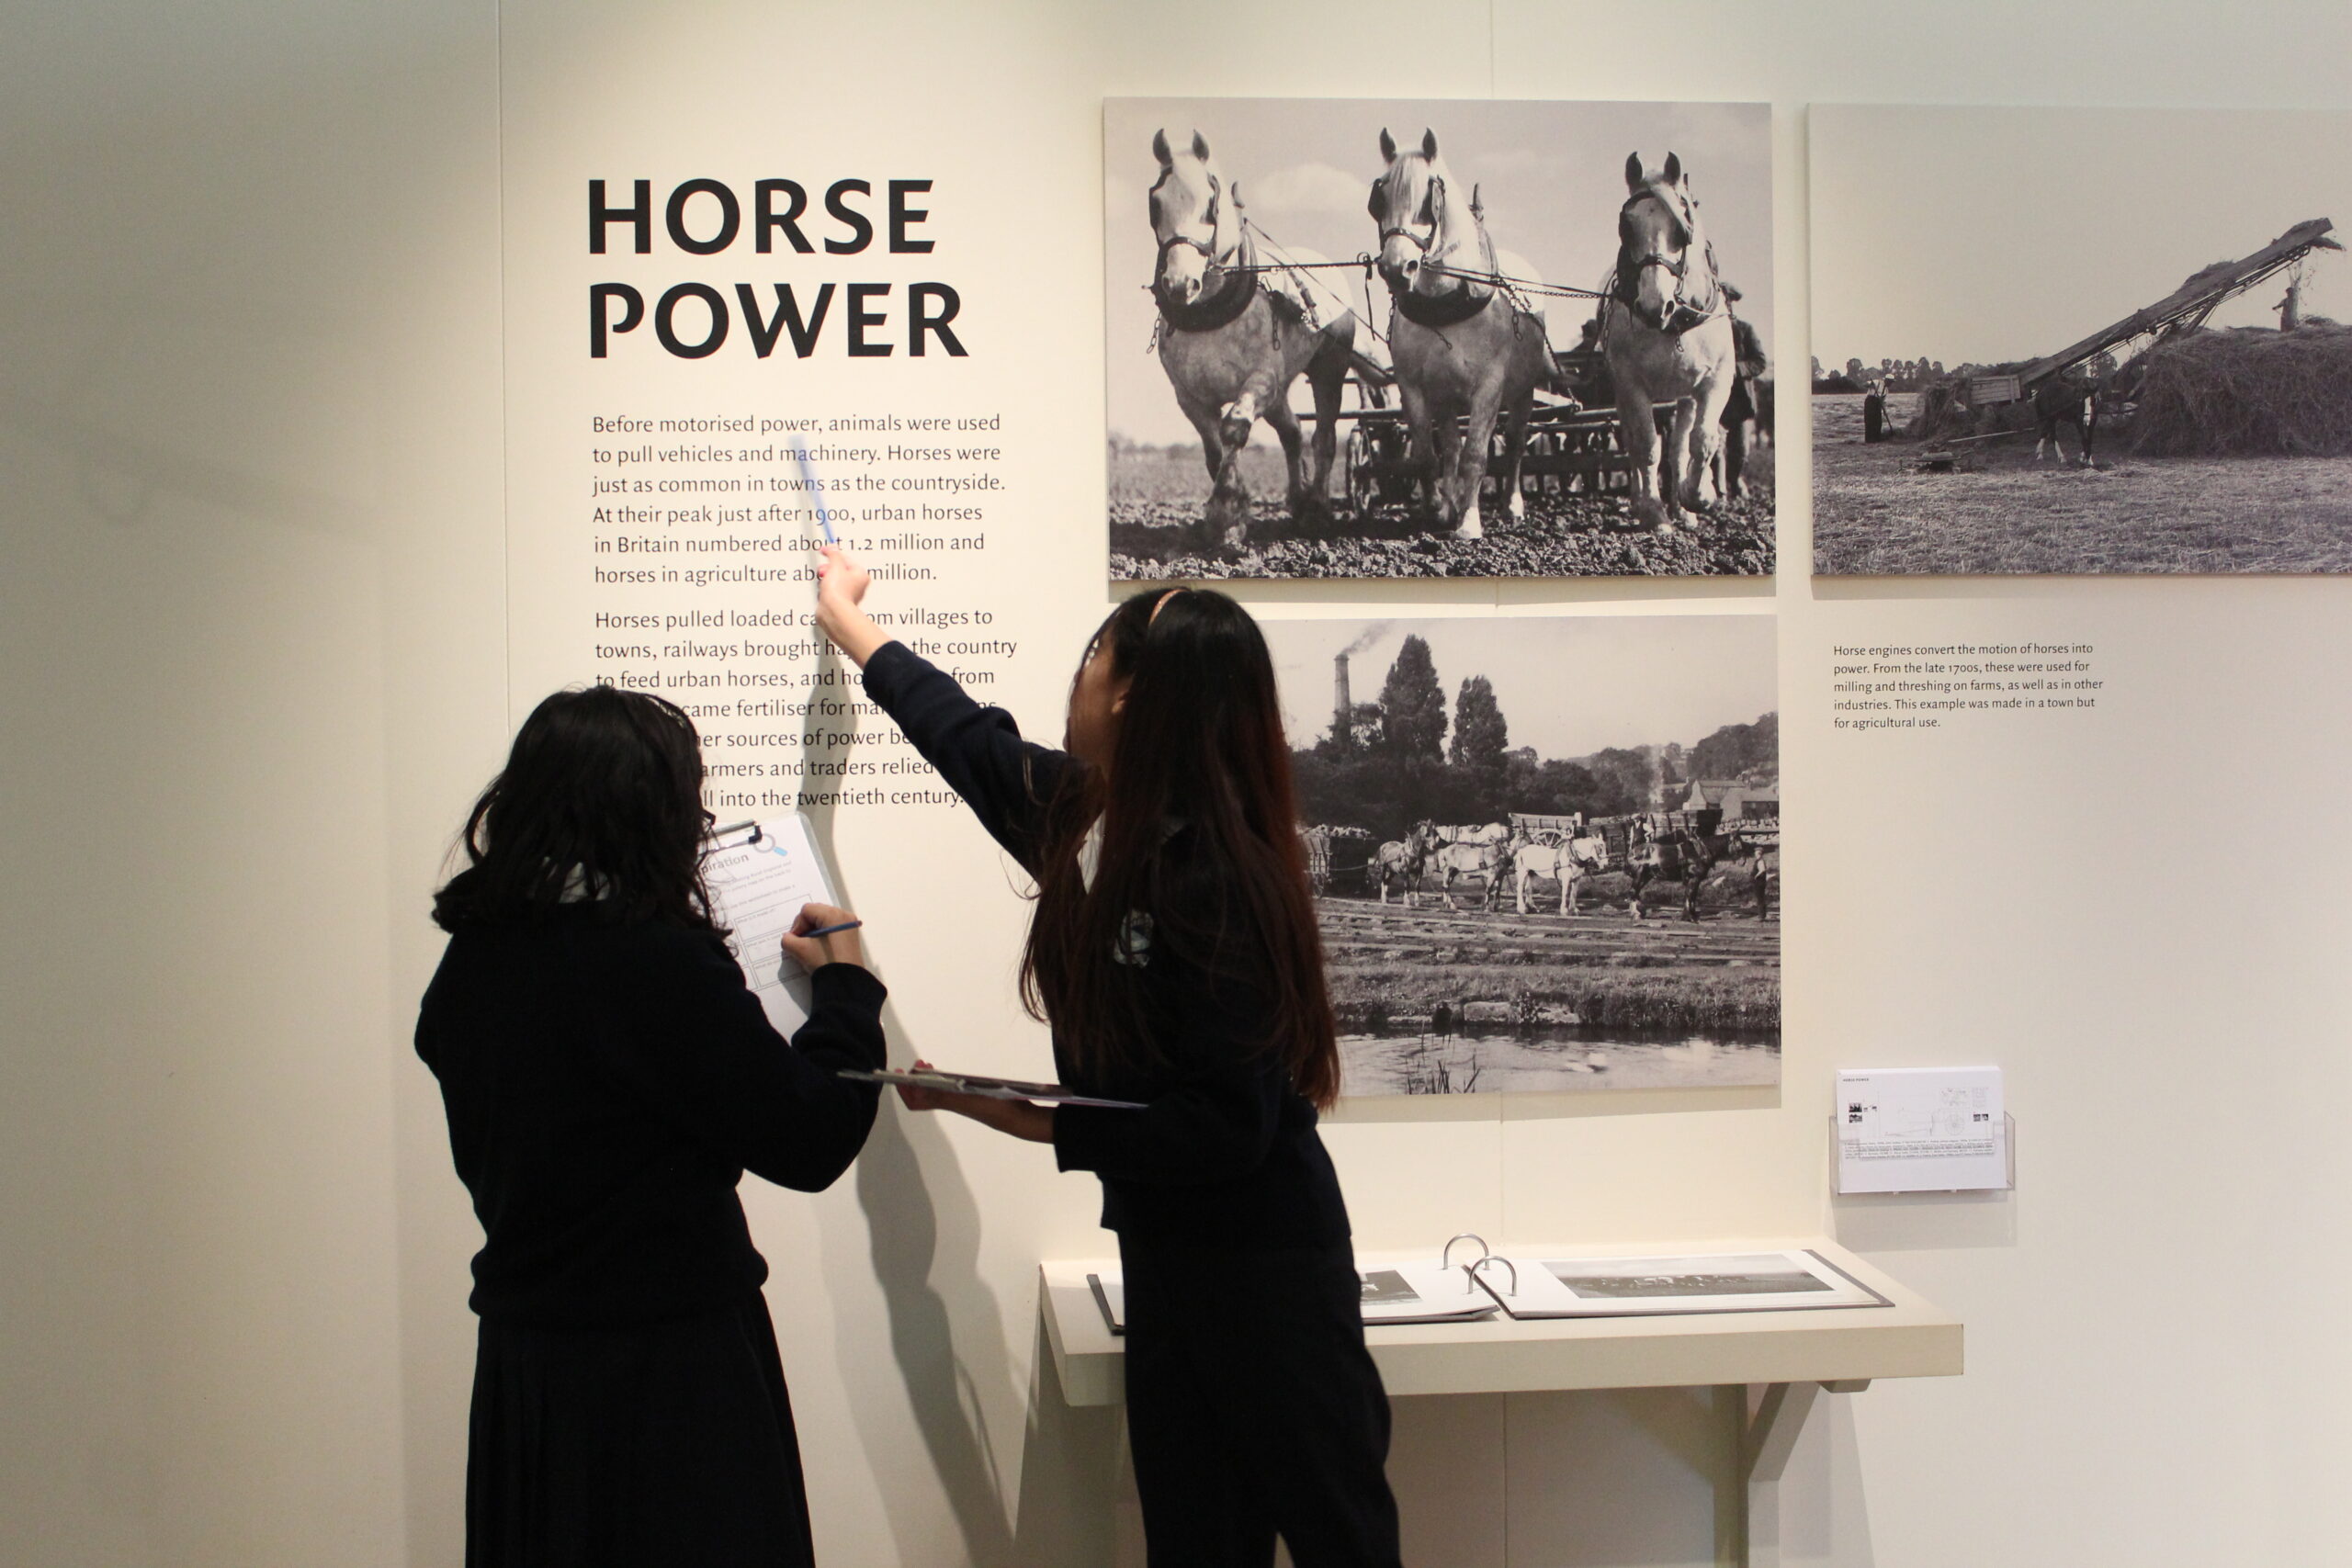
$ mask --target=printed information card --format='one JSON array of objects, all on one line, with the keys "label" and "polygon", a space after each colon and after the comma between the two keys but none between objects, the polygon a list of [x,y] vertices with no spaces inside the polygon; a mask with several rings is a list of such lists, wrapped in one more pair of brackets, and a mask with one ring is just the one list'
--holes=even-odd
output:
[{"label": "printed information card", "polygon": [[2011,1187],[2001,1069],[1996,1066],[1840,1070],[1838,1081],[1838,1190],[1842,1193],[2003,1190]]}]

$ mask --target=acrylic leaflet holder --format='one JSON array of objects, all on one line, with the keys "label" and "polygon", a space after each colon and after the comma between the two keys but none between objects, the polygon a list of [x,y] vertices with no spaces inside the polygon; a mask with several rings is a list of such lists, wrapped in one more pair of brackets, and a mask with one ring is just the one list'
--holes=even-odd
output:
[{"label": "acrylic leaflet holder", "polygon": [[1966,1147],[1892,1156],[1857,1149],[1851,1142],[1840,1140],[1845,1128],[1837,1115],[1831,1118],[1830,1151],[1832,1190],[1838,1197],[2014,1190],[2017,1183],[2015,1117],[2005,1112],[1981,1140],[1974,1140]]}]

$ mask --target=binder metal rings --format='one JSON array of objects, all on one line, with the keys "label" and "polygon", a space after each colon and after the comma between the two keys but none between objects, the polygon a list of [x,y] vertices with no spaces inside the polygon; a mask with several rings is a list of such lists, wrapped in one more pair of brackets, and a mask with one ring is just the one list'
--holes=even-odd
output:
[{"label": "binder metal rings", "polygon": [[1451,1255],[1453,1245],[1465,1241],[1476,1242],[1480,1248],[1481,1261],[1491,1255],[1491,1249],[1482,1237],[1474,1233],[1461,1233],[1451,1238],[1446,1244],[1441,1254],[1441,1268],[1451,1268]]},{"label": "binder metal rings", "polygon": [[1515,1263],[1504,1257],[1490,1254],[1465,1267],[1464,1272],[1474,1280],[1491,1264],[1498,1264],[1508,1269],[1510,1274],[1510,1284],[1504,1294],[1515,1296],[1517,1292],[1517,1275]]}]

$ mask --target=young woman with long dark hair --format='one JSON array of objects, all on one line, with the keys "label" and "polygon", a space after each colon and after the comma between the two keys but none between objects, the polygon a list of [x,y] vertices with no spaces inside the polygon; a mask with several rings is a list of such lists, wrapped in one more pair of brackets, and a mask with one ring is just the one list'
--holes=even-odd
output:
[{"label": "young woman with long dark hair", "polygon": [[[475,805],[461,839],[468,864],[437,893],[434,916],[451,939],[422,1006],[415,1046],[442,1085],[456,1166],[485,1230],[470,1303],[481,1316],[467,1481],[468,1568],[807,1568],[812,1558],[805,1490],[781,1360],[761,1290],[768,1267],[752,1243],[735,1188],[745,1169],[797,1190],[820,1191],[844,1171],[871,1129],[876,1091],[835,1077],[834,1068],[882,1065],[881,987],[862,966],[855,932],[784,938],[784,949],[813,974],[810,1018],[788,1043],[770,1025],[716,923],[700,870],[706,829],[698,737],[684,712],[653,695],[599,686],[548,696],[521,726],[506,765]],[[844,921],[843,910],[809,904],[795,932]]]},{"label": "young woman with long dark hair", "polygon": [[1065,750],[1025,742],[1003,710],[980,705],[863,613],[867,574],[830,547],[820,576],[819,624],[865,673],[865,687],[1038,885],[1021,976],[1024,1000],[1050,1027],[1059,1077],[1090,1095],[1144,1102],[1145,1110],[1069,1107],[910,1091],[910,1106],[951,1111],[1054,1148],[1059,1168],[1096,1172],[1104,1187],[1103,1224],[1119,1236],[1126,1305],[1126,1404],[1134,1466],[1153,1568],[1268,1568],[1278,1533],[1300,1568],[1397,1568],[1397,1515],[1384,1474],[1389,1409],[1364,1343],[1346,1207],[1315,1123],[1340,1087],[1337,1049],[1271,660],[1260,631],[1238,603],[1205,590],[1148,592],[1124,602],[1096,631],[1071,688]]}]

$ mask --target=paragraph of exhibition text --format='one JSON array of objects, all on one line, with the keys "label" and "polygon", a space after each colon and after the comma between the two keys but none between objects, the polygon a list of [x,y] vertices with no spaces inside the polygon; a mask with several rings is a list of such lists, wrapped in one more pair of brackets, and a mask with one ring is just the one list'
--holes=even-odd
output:
[{"label": "paragraph of exhibition text", "polygon": [[1006,493],[1001,414],[896,412],[856,416],[606,414],[591,418],[584,542],[594,585],[588,631],[597,675],[614,684],[658,693],[683,706],[703,732],[711,799],[718,807],[953,805],[955,798],[857,687],[855,672],[831,657],[813,617],[814,547],[826,526],[888,591],[874,617],[985,700],[1020,649],[967,564],[978,565]]},{"label": "paragraph of exhibition text", "polygon": [[2104,684],[2094,663],[2095,647],[2088,643],[2025,641],[2014,643],[1974,643],[1832,645],[1832,728],[1847,731],[1902,732],[1949,728],[2009,716],[2081,715],[2098,709]]}]

